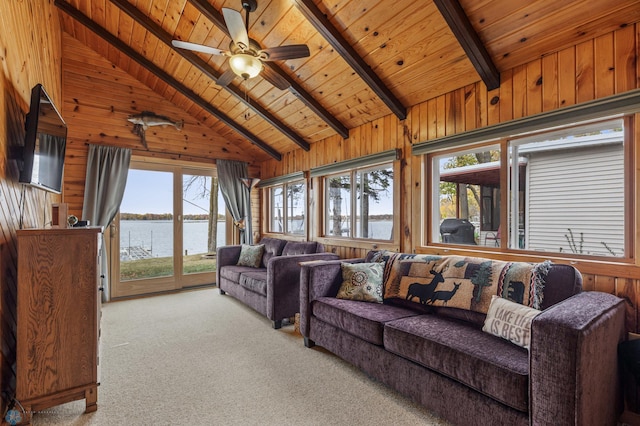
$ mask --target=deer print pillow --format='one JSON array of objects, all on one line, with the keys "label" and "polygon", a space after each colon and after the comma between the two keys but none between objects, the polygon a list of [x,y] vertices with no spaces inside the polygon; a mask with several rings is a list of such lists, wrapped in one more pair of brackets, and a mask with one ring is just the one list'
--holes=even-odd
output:
[{"label": "deer print pillow", "polygon": [[547,270],[528,263],[517,263],[459,256],[446,256],[441,258],[407,259],[396,260],[400,265],[391,272],[398,274],[395,278],[391,276],[385,281],[385,298],[398,298],[425,306],[457,308],[484,314],[488,312],[493,295],[500,295],[515,302],[537,308],[542,301],[543,273]]},{"label": "deer print pillow", "polygon": [[[489,307],[491,296],[490,289],[486,288],[492,286],[491,277],[499,274],[491,268],[491,261],[483,265],[473,265],[469,262],[459,263],[460,258],[456,257],[447,257],[431,262],[420,262],[402,261],[400,267],[400,277],[397,295],[408,301],[420,304],[424,306],[445,307],[450,307],[486,313]],[[476,287],[471,281],[471,271],[467,272],[467,267],[473,268],[477,266],[484,271],[482,281],[483,285],[480,293],[476,292]],[[483,293],[489,294],[483,297]]]}]

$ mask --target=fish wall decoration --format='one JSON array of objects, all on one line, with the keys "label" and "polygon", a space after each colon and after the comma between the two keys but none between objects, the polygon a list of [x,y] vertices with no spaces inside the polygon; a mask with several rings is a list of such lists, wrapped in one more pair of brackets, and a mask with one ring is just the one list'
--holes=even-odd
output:
[{"label": "fish wall decoration", "polygon": [[145,132],[149,127],[158,126],[166,127],[167,126],[172,126],[179,130],[183,129],[184,122],[183,120],[177,121],[172,120],[168,117],[149,111],[144,111],[138,114],[131,115],[126,119],[134,125],[131,132],[141,137],[141,142],[145,149],[148,149],[146,139]]}]

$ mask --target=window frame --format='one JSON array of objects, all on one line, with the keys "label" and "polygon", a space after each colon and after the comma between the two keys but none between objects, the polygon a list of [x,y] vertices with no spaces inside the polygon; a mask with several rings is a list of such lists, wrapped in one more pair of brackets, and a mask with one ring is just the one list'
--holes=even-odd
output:
[{"label": "window frame", "polygon": [[[264,223],[267,234],[272,234],[285,236],[293,238],[307,238],[309,227],[309,215],[308,211],[309,207],[308,198],[308,184],[306,179],[303,177],[289,180],[273,184],[265,185],[262,188],[265,194],[265,219]],[[303,233],[294,233],[289,231],[288,204],[288,187],[291,185],[299,185],[300,183],[304,186],[302,193],[304,199],[302,203],[304,220]],[[283,231],[280,232],[270,229],[273,222],[272,212],[273,214],[272,198],[271,193],[276,188],[281,188],[283,203],[282,209],[283,213],[282,218],[282,223]]]},{"label": "window frame", "polygon": [[[375,248],[383,246],[390,248],[399,246],[399,234],[398,230],[400,221],[399,195],[400,173],[398,160],[388,160],[386,161],[374,162],[366,164],[362,164],[352,168],[339,170],[329,173],[316,176],[320,188],[318,196],[321,201],[318,210],[318,236],[328,243],[334,242],[338,245],[344,245],[345,242],[366,243],[374,243]],[[327,210],[329,203],[327,199],[327,180],[334,176],[349,175],[352,189],[357,179],[358,174],[389,168],[393,171],[393,181],[390,188],[393,205],[392,233],[390,239],[380,239],[357,237],[353,236],[357,231],[357,227],[356,212],[358,212],[356,191],[351,190],[349,195],[350,211],[350,236],[340,236],[328,234],[327,219],[328,215]]]},{"label": "window frame", "polygon": [[[583,121],[562,126],[553,127],[511,136],[505,136],[485,141],[466,144],[460,143],[445,148],[419,154],[423,160],[423,170],[430,183],[423,188],[423,207],[426,218],[422,232],[421,247],[454,248],[480,252],[491,252],[540,255],[550,258],[569,259],[573,261],[602,261],[620,263],[633,262],[636,256],[636,225],[634,220],[636,208],[634,171],[636,166],[635,130],[636,120],[634,114],[625,114]],[[522,249],[517,246],[509,247],[509,238],[515,238],[510,230],[504,229],[500,238],[500,248],[481,245],[469,245],[439,242],[432,221],[437,203],[435,189],[435,178],[439,175],[433,171],[433,158],[481,149],[499,145],[501,152],[500,183],[501,187],[500,204],[508,208],[500,208],[500,223],[509,223],[508,218],[512,208],[513,191],[511,187],[512,177],[508,172],[511,167],[510,150],[512,143],[517,144],[523,139],[538,135],[551,134],[563,129],[580,128],[603,122],[613,121],[619,119],[623,120],[624,202],[623,220],[624,224],[624,255],[615,257],[598,255],[578,254],[561,251],[539,251]]]},{"label": "window frame", "polygon": [[[433,161],[434,157],[440,157],[448,155],[453,155],[457,153],[466,154],[471,154],[496,150],[500,151],[500,164],[504,164],[504,158],[503,153],[505,148],[503,142],[494,140],[483,143],[476,143],[431,153],[424,155],[426,165],[428,180],[431,184],[426,185],[427,197],[431,204],[427,208],[427,220],[424,222],[428,228],[427,232],[423,232],[423,245],[427,245],[438,244],[446,246],[450,246],[454,243],[446,243],[437,241],[440,234],[439,223],[435,224],[435,212],[429,207],[437,205],[440,206],[439,191],[435,191],[436,182],[440,183],[440,171],[433,167]],[[501,173],[500,190],[500,202],[502,203],[502,195],[505,191],[503,189],[505,184]],[[482,222],[482,206],[480,206],[480,219]],[[439,210],[437,216],[440,217]],[[482,196],[480,202],[482,204]],[[488,232],[495,232],[493,230]]]}]

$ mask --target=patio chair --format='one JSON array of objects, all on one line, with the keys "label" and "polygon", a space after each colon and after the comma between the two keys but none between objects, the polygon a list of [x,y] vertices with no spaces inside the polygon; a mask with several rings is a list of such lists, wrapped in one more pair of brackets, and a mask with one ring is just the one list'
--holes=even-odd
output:
[{"label": "patio chair", "polygon": [[492,240],[493,240],[496,247],[500,247],[501,231],[501,226],[499,226],[497,232],[489,232],[485,233],[484,242],[485,247],[487,244],[487,240],[491,241]]}]

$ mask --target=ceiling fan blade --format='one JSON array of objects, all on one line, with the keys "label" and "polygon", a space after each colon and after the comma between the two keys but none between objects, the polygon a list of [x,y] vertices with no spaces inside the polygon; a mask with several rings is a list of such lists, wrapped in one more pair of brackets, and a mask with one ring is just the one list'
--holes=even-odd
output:
[{"label": "ceiling fan blade", "polygon": [[261,72],[261,76],[267,81],[275,87],[281,90],[287,90],[290,86],[289,82],[286,79],[276,72],[272,70],[271,66],[265,66]]},{"label": "ceiling fan blade", "polygon": [[175,47],[198,52],[215,55],[224,55],[228,56],[229,52],[215,48],[203,45],[187,42],[176,40],[172,40],[172,45]]},{"label": "ceiling fan blade", "polygon": [[224,19],[231,38],[237,46],[244,50],[249,46],[249,37],[243,21],[240,12],[227,8],[222,8]]},{"label": "ceiling fan blade", "polygon": [[259,52],[260,58],[265,61],[271,61],[291,59],[306,57],[310,56],[310,50],[306,44],[297,44],[295,45],[288,45],[282,46],[263,49]]},{"label": "ceiling fan blade", "polygon": [[222,87],[227,87],[236,76],[236,74],[230,69],[229,69],[223,73],[216,81],[216,84]]}]

